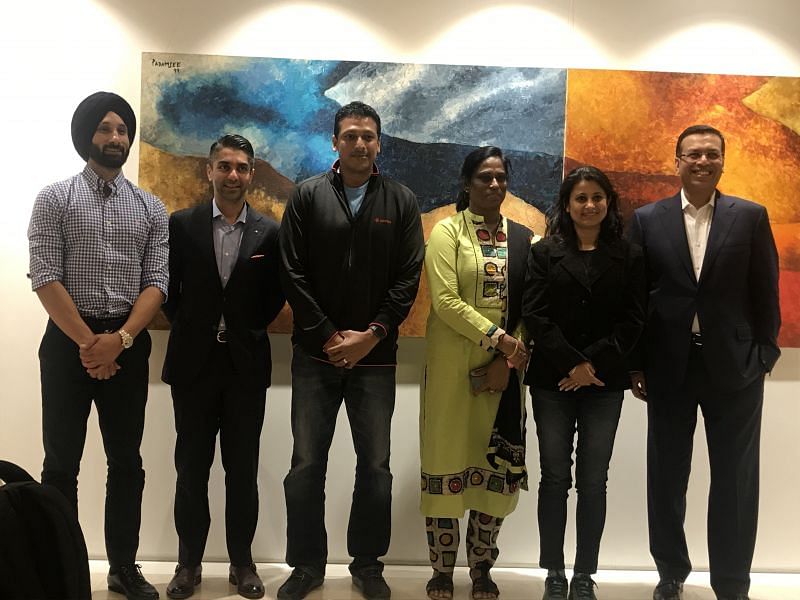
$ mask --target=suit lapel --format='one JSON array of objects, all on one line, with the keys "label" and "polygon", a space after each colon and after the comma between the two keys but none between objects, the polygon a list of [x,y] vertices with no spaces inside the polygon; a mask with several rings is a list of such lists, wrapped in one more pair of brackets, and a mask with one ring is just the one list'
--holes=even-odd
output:
[{"label": "suit lapel", "polygon": [[[579,252],[565,252],[562,259],[558,262],[558,267],[568,272],[580,285],[588,290],[591,290],[591,283],[588,275],[588,271],[585,263]],[[554,251],[551,256],[555,257],[558,254]]]},{"label": "suit lapel", "polygon": [[696,280],[689,252],[688,241],[681,201],[681,196],[679,192],[677,195],[658,205],[659,216],[665,231],[665,235],[672,245],[676,256],[688,276],[696,284]]},{"label": "suit lapel", "polygon": [[237,279],[237,273],[240,272],[252,255],[254,251],[261,242],[264,234],[264,228],[261,217],[248,204],[247,214],[240,244],[237,260],[228,283],[228,286]]},{"label": "suit lapel", "polygon": [[200,258],[201,262],[207,264],[209,269],[218,275],[214,279],[219,285],[221,290],[221,282],[219,281],[218,270],[214,248],[212,217],[213,219],[212,207],[213,199],[201,205],[195,213],[193,227],[194,233],[197,237],[198,246],[201,254]]},{"label": "suit lapel", "polygon": [[722,195],[717,192],[717,198],[715,202],[714,210],[702,268],[700,275],[700,281],[702,281],[713,266],[720,249],[724,244],[733,224],[736,220],[737,214],[735,202],[732,198]]}]

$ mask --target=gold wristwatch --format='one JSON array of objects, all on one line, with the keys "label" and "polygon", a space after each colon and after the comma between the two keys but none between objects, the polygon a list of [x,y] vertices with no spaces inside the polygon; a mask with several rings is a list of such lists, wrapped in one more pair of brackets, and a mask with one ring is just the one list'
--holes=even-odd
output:
[{"label": "gold wristwatch", "polygon": [[119,329],[117,332],[121,338],[123,349],[128,349],[132,347],[134,340],[133,336],[124,329]]}]

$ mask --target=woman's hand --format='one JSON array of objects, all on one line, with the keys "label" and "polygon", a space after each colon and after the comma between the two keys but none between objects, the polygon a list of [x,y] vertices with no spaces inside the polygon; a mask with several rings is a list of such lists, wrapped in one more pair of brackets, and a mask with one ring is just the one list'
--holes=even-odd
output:
[{"label": "woman's hand", "polygon": [[603,382],[595,377],[595,370],[591,363],[587,361],[575,366],[570,372],[568,376],[559,381],[559,391],[574,391],[582,387],[590,385],[596,385],[602,387],[606,386]]},{"label": "woman's hand", "polygon": [[527,364],[529,357],[525,344],[521,341],[508,334],[504,334],[497,347],[505,356],[509,367],[515,368],[519,370],[524,370]]}]

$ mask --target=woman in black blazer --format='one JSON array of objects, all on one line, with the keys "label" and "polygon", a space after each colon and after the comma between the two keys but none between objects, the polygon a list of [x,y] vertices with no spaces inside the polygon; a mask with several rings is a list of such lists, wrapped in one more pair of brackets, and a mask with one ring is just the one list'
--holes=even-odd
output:
[{"label": "woman in black blazer", "polygon": [[644,324],[645,280],[642,250],[622,239],[623,226],[617,196],[605,173],[589,165],[569,172],[561,186],[558,201],[548,216],[546,238],[531,246],[521,316],[535,343],[524,383],[530,385],[539,444],[541,471],[538,501],[541,567],[548,569],[543,600],[566,599],[568,587],[563,553],[567,495],[572,483],[571,471],[574,436],[576,432],[577,548],[569,600],[595,600],[593,575],[597,569],[599,546],[605,519],[607,473],[625,389],[631,388],[626,357],[635,345]]}]

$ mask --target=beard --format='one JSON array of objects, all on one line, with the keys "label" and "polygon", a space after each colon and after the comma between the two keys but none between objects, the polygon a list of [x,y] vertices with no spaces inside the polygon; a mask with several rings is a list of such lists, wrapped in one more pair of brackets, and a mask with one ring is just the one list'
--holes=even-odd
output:
[{"label": "beard", "polygon": [[[92,143],[89,153],[90,158],[100,165],[107,168],[119,168],[124,165],[128,157],[130,148],[126,149],[124,146],[115,144],[115,145],[108,144],[102,147]],[[112,148],[121,150],[121,153],[110,153],[106,151]]]}]

